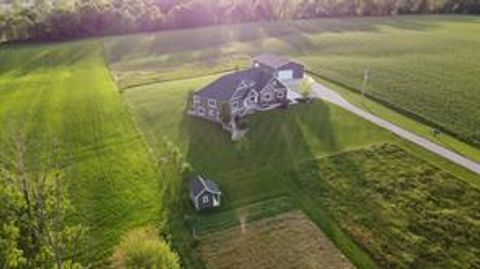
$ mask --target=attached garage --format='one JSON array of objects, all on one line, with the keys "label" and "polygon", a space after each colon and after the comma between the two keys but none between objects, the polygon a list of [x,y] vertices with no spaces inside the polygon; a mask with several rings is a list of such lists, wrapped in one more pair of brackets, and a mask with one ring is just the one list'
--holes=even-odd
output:
[{"label": "attached garage", "polygon": [[304,69],[303,65],[297,63],[273,54],[263,54],[254,58],[253,66],[256,68],[262,68],[269,72],[271,72],[277,79],[282,80],[302,79],[304,76]]},{"label": "attached garage", "polygon": [[287,69],[285,70],[279,70],[277,73],[277,79],[282,80],[289,80],[293,79],[294,75],[293,75],[294,73],[292,69]]}]

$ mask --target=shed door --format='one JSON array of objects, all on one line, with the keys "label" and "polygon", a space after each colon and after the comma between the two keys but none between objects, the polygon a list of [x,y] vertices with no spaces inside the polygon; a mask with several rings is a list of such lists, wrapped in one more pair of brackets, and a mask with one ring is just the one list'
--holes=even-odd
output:
[{"label": "shed door", "polygon": [[278,72],[278,76],[277,76],[279,80],[289,80],[293,79],[293,70],[289,69],[285,70],[279,70]]}]

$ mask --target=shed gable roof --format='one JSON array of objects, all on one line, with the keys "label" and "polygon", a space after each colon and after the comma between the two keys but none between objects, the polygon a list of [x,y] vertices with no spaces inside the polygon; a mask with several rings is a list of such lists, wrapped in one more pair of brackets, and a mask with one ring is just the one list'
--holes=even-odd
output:
[{"label": "shed gable roof", "polygon": [[190,189],[194,197],[198,197],[197,196],[205,191],[216,194],[221,194],[221,193],[217,185],[213,182],[209,180],[205,179],[201,176],[196,176],[194,180],[192,182],[190,186]]},{"label": "shed gable roof", "polygon": [[226,101],[230,99],[237,89],[243,84],[250,88],[260,89],[264,87],[273,76],[273,75],[260,69],[256,68],[252,68],[244,70],[225,75],[203,88],[196,92],[196,95],[214,99]]}]

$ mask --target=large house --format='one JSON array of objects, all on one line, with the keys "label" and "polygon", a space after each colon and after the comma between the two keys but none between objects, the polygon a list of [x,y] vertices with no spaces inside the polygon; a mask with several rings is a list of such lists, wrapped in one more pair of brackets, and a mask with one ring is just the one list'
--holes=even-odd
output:
[{"label": "large house", "polygon": [[303,78],[303,66],[270,54],[265,54],[255,58],[253,62],[253,67],[225,75],[210,84],[199,90],[192,95],[191,105],[188,112],[191,115],[216,122],[220,122],[220,109],[223,103],[229,104],[232,116],[237,116],[241,117],[250,113],[271,109],[279,106],[287,102],[287,88],[282,81],[300,78]]}]

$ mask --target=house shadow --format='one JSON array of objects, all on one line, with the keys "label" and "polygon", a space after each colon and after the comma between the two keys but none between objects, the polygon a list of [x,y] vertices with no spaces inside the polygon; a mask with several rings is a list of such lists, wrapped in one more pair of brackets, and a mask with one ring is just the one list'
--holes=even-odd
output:
[{"label": "house shadow", "polygon": [[[222,204],[220,208],[194,213],[193,206],[188,205],[187,214],[193,216],[191,221],[185,227],[185,232],[195,230],[194,225],[211,225],[215,231],[219,228],[213,222],[237,220],[237,224],[246,223],[254,213],[249,211],[248,205],[267,200],[273,201],[279,197],[287,197],[315,223],[316,223],[335,244],[345,246],[346,233],[335,223],[333,215],[318,198],[323,195],[333,195],[322,182],[332,179],[326,169],[334,170],[334,173],[346,178],[359,178],[354,182],[366,182],[367,176],[358,162],[346,154],[338,152],[341,148],[335,132],[339,131],[332,122],[332,106],[316,100],[313,104],[300,104],[281,109],[258,113],[247,117],[250,129],[246,137],[241,142],[232,142],[229,135],[219,125],[189,116],[185,114],[180,126],[183,137],[188,143],[185,157],[192,166],[195,174],[202,174],[216,182],[222,191]],[[321,161],[319,159],[331,154],[340,154]],[[357,195],[362,195],[362,188],[351,188],[356,190]],[[188,178],[184,183],[184,190],[188,191]],[[195,223],[197,217],[202,224]],[[346,249],[342,248],[343,252],[348,253]],[[356,244],[352,241],[347,244]]]},{"label": "house shadow", "polygon": [[340,148],[337,144],[335,130],[331,122],[330,106],[321,102],[315,102],[311,104],[303,104],[292,106],[285,110],[281,109],[258,113],[247,117],[250,128],[245,138],[238,142],[232,142],[228,132],[224,131],[219,125],[189,116],[185,114],[181,126],[182,140],[188,141],[185,156],[195,173],[201,174],[215,181],[223,191],[222,199],[224,208],[236,207],[272,196],[281,195],[288,195],[288,189],[289,173],[294,172],[301,167],[301,163],[314,161],[320,157],[337,152]]}]

